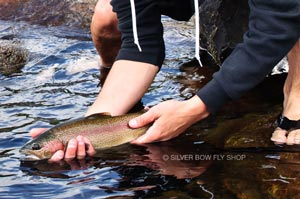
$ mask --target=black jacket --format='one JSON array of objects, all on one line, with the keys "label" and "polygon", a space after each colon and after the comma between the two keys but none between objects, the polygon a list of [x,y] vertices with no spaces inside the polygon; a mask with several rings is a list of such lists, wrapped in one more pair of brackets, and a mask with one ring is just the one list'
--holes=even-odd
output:
[{"label": "black jacket", "polygon": [[246,92],[261,82],[274,67],[289,51],[300,37],[300,0],[249,0],[250,13],[249,22],[249,29],[244,35],[242,44],[237,45],[232,53],[224,62],[221,67],[220,71],[214,74],[213,78],[207,85],[196,93],[204,102],[207,106],[209,111],[212,113],[216,112],[225,102],[231,99],[237,99]]}]

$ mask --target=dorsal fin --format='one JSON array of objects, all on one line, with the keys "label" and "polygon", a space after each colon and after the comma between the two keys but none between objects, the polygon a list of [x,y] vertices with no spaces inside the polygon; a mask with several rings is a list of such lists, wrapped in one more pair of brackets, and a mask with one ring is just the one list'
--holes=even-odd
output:
[{"label": "dorsal fin", "polygon": [[104,112],[102,113],[97,113],[87,116],[86,119],[101,118],[103,118],[112,117],[110,113],[108,112]]}]

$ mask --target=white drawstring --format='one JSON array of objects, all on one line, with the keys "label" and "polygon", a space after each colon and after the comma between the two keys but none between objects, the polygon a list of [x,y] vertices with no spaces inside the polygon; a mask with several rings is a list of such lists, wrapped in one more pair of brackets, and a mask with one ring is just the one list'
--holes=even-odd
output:
[{"label": "white drawstring", "polygon": [[196,58],[199,62],[201,67],[203,66],[201,61],[200,58],[200,22],[199,5],[198,0],[194,0],[195,14],[195,28],[196,26],[195,31],[195,56]]},{"label": "white drawstring", "polygon": [[140,46],[138,37],[137,28],[136,17],[135,4],[134,0],[130,0],[131,5],[132,19],[133,34],[134,38],[134,42],[137,46],[140,52],[142,52],[142,50]]},{"label": "white drawstring", "polygon": [[[200,19],[199,8],[199,4],[198,0],[194,0],[195,14],[195,28],[195,56],[196,58],[199,62],[200,66],[203,66],[200,57]],[[135,8],[135,4],[134,0],[130,0],[132,16],[132,26],[133,30],[134,42],[137,46],[140,52],[142,52],[141,45],[140,47],[137,30],[136,13]]]}]

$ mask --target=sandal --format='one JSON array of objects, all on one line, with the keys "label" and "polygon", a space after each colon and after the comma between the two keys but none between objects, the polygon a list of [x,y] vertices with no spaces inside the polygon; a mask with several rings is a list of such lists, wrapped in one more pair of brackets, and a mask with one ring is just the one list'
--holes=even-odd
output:
[{"label": "sandal", "polygon": [[291,120],[286,117],[282,115],[280,115],[277,120],[277,127],[281,128],[281,129],[289,131],[289,130],[294,129],[300,129],[300,120]]}]

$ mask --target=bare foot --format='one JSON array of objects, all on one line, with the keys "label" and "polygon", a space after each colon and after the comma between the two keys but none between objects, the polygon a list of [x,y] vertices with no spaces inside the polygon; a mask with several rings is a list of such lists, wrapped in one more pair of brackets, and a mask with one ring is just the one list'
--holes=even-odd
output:
[{"label": "bare foot", "polygon": [[[299,40],[288,54],[289,71],[284,87],[284,93],[283,116],[287,117],[289,120],[296,121],[300,121],[300,63],[300,43]],[[277,127],[272,135],[271,140],[275,142],[275,144],[283,144],[285,143],[289,145],[300,144],[300,125],[293,126],[294,124],[289,126],[288,124],[289,128],[281,128]]]},{"label": "bare foot", "polygon": [[276,144],[285,144],[287,140],[286,134],[288,133],[287,131],[278,127],[277,127],[273,133],[271,138],[271,142],[272,141]]}]

